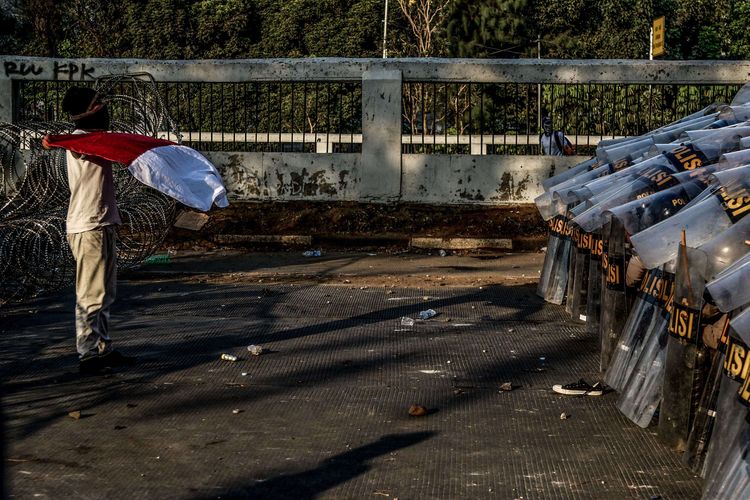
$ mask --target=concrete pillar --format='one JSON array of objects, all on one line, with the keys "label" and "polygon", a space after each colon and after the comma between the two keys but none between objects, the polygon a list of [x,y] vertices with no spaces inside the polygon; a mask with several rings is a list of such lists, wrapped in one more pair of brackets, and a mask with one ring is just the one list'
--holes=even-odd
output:
[{"label": "concrete pillar", "polygon": [[362,78],[362,164],[360,200],[382,203],[397,201],[401,195],[401,111],[402,77],[401,72],[397,70],[374,69],[365,71]]},{"label": "concrete pillar", "polygon": [[8,78],[0,78],[0,122],[13,122],[13,104],[14,100],[13,93],[13,81]]}]

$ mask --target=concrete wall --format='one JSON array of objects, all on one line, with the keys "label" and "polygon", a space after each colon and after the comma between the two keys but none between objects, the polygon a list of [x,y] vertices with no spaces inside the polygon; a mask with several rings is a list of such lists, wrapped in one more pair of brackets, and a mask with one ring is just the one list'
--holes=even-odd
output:
[{"label": "concrete wall", "polygon": [[230,199],[240,201],[280,201],[303,200],[336,201],[357,201],[363,197],[361,154],[248,153],[211,152],[206,155],[219,169],[228,191]]},{"label": "concrete wall", "polygon": [[[241,201],[280,201],[303,200],[328,201],[380,201],[446,204],[478,204],[487,205],[529,203],[542,192],[541,182],[554,173],[563,171],[586,158],[580,157],[564,157],[476,155],[403,155],[402,172],[394,176],[383,170],[373,169],[369,182],[364,181],[361,154],[244,153],[211,152],[206,155],[220,170],[231,199]],[[376,181],[378,171],[382,182]],[[372,196],[373,191],[378,191],[379,196]]]},{"label": "concrete wall", "polygon": [[744,83],[750,80],[750,61],[668,61],[620,60],[490,59],[465,59],[417,58],[399,59],[335,58],[162,61],[135,59],[57,59],[4,55],[0,55],[0,81],[9,79],[79,81],[117,73],[148,72],[158,81],[187,82],[298,81],[314,81],[359,80],[366,71],[399,71],[405,81],[435,81],[537,83],[688,83],[697,84],[720,83]]},{"label": "concrete wall", "polygon": [[488,205],[522,203],[530,203],[537,196],[543,192],[542,181],[554,174],[565,170],[586,159],[585,157],[571,157],[475,155],[415,155],[409,154],[403,156],[402,195],[401,200],[408,202],[460,204],[484,204]]},{"label": "concrete wall", "polygon": [[743,61],[521,60],[417,59],[349,59],[327,58],[247,60],[159,61],[115,59],[55,59],[12,56],[0,56],[0,121],[13,121],[15,103],[14,82],[20,80],[66,81],[89,81],[104,75],[143,72],[151,74],[157,81],[188,82],[309,81],[362,81],[362,152],[357,154],[299,153],[205,153],[220,167],[232,199],[246,201],[277,200],[331,200],[387,203],[398,202],[492,204],[530,202],[540,192],[543,179],[576,163],[584,158],[563,158],[484,155],[481,146],[472,144],[470,155],[423,155],[401,154],[401,94],[403,81],[552,83],[731,84],[746,83],[750,78],[750,62]]}]

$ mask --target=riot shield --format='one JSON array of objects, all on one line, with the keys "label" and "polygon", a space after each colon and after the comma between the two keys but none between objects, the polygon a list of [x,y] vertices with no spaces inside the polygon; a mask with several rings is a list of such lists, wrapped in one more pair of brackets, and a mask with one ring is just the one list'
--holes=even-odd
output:
[{"label": "riot shield", "polygon": [[[569,186],[557,193],[563,202],[568,203],[583,199],[588,199],[609,189],[612,185],[632,179],[651,169],[664,167],[676,172],[690,171],[716,163],[722,154],[739,149],[739,142],[742,137],[750,136],[750,126],[710,131],[707,136],[693,142],[685,143],[670,151],[658,156],[635,164],[628,158],[626,163],[620,168],[613,164],[614,173],[605,178],[594,179],[583,184]],[[652,267],[664,264],[660,262]]]},{"label": "riot shield", "polygon": [[655,142],[653,136],[647,136],[622,144],[618,144],[604,149],[603,159],[600,155],[600,161],[603,160],[607,163],[613,164],[618,161],[624,158],[636,158],[651,148]]},{"label": "riot shield", "polygon": [[659,406],[664,372],[664,362],[666,351],[667,333],[666,326],[668,315],[667,311],[661,311],[663,320],[660,326],[645,334],[644,344],[632,370],[631,374],[621,392],[617,402],[617,408],[628,418],[640,427],[645,428],[649,426]]},{"label": "riot shield", "polygon": [[714,302],[722,312],[728,312],[750,303],[750,286],[746,285],[750,282],[750,254],[747,254],[735,262],[729,267],[717,275],[715,279],[707,284],[707,288]]},{"label": "riot shield", "polygon": [[[737,336],[736,330],[730,336],[727,344],[723,367],[725,375],[722,379],[717,404],[717,421],[709,447],[705,468],[705,477],[704,498],[747,498],[747,494],[750,477],[747,460],[750,442],[750,424],[748,418],[748,406],[750,398],[750,388],[748,372],[750,371],[750,350]],[[732,331],[736,325],[732,320]]]},{"label": "riot shield", "polygon": [[545,289],[539,289],[540,295],[547,301],[554,304],[562,304],[567,289],[568,269],[572,244],[571,231],[568,218],[564,216],[558,216],[550,222],[550,236],[542,276],[540,280],[540,286],[545,285]]},{"label": "riot shield", "polygon": [[592,234],[583,231],[578,228],[574,230],[575,252],[575,260],[574,271],[572,279],[573,284],[568,296],[570,304],[570,313],[573,320],[587,322],[586,309],[588,290],[590,259],[590,246],[592,242]]},{"label": "riot shield", "polygon": [[741,415],[743,411],[742,405],[738,404],[737,395],[741,385],[741,380],[738,373],[734,376],[730,375],[727,368],[731,359],[729,354],[734,355],[731,338],[729,344],[725,347],[726,351],[722,356],[722,368],[716,404],[715,425],[709,442],[705,461],[703,465],[702,474],[707,480],[707,484],[711,482],[711,478],[718,470],[718,466],[723,460],[728,450],[741,431],[742,425]]},{"label": "riot shield", "polygon": [[654,166],[643,171],[635,178],[627,183],[604,199],[597,196],[591,199],[595,204],[572,220],[585,231],[592,231],[600,227],[605,223],[610,210],[624,204],[647,197],[653,194],[681,184],[692,183],[699,181],[704,185],[699,187],[707,186],[708,174],[714,171],[714,166],[702,167],[690,172],[676,173],[670,166]]},{"label": "riot shield", "polygon": [[702,474],[708,448],[716,422],[716,410],[720,384],[722,376],[723,354],[720,350],[711,350],[708,354],[708,368],[702,393],[700,397],[686,445],[686,450],[682,457],[682,462],[697,474]]},{"label": "riot shield", "polygon": [[606,210],[602,217],[605,223],[612,217],[619,219],[628,234],[632,236],[672,216],[687,206],[689,202],[705,190],[705,183],[684,183],[636,200]]},{"label": "riot shield", "polygon": [[658,335],[665,329],[667,320],[666,311],[667,302],[671,297],[674,287],[674,277],[673,270],[670,266],[669,271],[662,269],[655,269],[649,270],[640,285],[634,303],[611,361],[604,378],[605,383],[618,392],[622,392],[633,373],[645,347],[649,336]]},{"label": "riot shield", "polygon": [[664,383],[662,389],[662,399],[659,420],[658,434],[668,445],[680,451],[685,451],[697,400],[702,391],[705,375],[707,348],[700,343],[700,324],[706,278],[707,257],[705,252],[680,245],[677,259],[675,287],[667,329],[669,335],[665,362]]},{"label": "riot shield", "polygon": [[631,241],[646,266],[650,268],[656,267],[672,259],[676,256],[680,234],[684,229],[687,233],[688,244],[693,247],[699,246],[750,212],[750,196],[746,196],[744,190],[737,194],[737,186],[722,185],[720,189],[705,197],[699,202],[685,208],[675,215],[632,236]]},{"label": "riot shield", "polygon": [[545,257],[540,276],[537,289],[537,295],[542,298],[546,299],[548,292],[549,283],[555,267],[555,260],[557,256],[558,248],[562,242],[562,235],[559,229],[564,223],[564,218],[558,216],[548,221],[548,239],[545,253]]},{"label": "riot shield", "polygon": [[747,409],[744,418],[745,425],[736,442],[720,467],[721,481],[713,482],[712,486],[718,486],[714,492],[704,494],[704,498],[736,500],[744,500],[750,497],[750,416]]},{"label": "riot shield", "polygon": [[[733,106],[740,105],[745,105],[750,103],[750,84],[746,84],[738,90],[730,104]],[[704,110],[704,114],[706,113]]]},{"label": "riot shield", "polygon": [[558,194],[563,202],[568,203],[578,202],[589,199],[595,196],[606,192],[614,187],[619,188],[626,182],[630,181],[649,168],[659,165],[663,165],[667,166],[671,164],[662,155],[634,164],[627,164],[623,163],[613,164],[612,171],[609,175],[590,180],[582,184],[559,190]]},{"label": "riot shield", "polygon": [[740,166],[750,164],[750,144],[744,144],[746,140],[750,143],[750,138],[745,138],[741,140],[741,145],[742,149],[722,155],[717,162],[717,170],[728,170]]},{"label": "riot shield", "polygon": [[718,170],[710,175],[715,181],[729,191],[730,194],[734,194],[736,191],[747,190],[750,186],[750,182],[748,182],[748,177],[750,177],[750,165],[743,165],[723,170]]},{"label": "riot shield", "polygon": [[750,217],[743,216],[723,231],[699,247],[702,252],[707,256],[707,265],[706,272],[708,277],[712,278],[718,275],[728,268],[732,266],[735,262],[744,261],[750,247],[745,242],[750,240]]},{"label": "riot shield", "polygon": [[592,158],[576,165],[569,169],[543,181],[542,184],[544,191],[548,191],[552,187],[573,178],[582,173],[584,173],[594,169],[599,166],[596,160]]},{"label": "riot shield", "polygon": [[688,131],[684,133],[689,137],[692,136],[697,138],[689,144],[687,142],[683,147],[687,149],[678,148],[675,152],[675,159],[679,160],[688,170],[691,164],[699,161],[703,164],[715,162],[723,154],[741,149],[740,142],[742,138],[750,136],[750,126],[742,125],[744,126],[732,126],[724,128],[711,130],[705,135],[697,131]]},{"label": "riot shield", "polygon": [[608,175],[613,171],[611,166],[607,164],[599,166],[592,170],[577,175],[557,185],[553,186],[547,191],[538,196],[534,201],[543,219],[547,221],[558,215],[564,215],[567,209],[567,202],[563,201],[559,193],[583,184],[593,179]]},{"label": "riot shield", "polygon": [[662,143],[672,142],[679,138],[685,131],[689,130],[700,129],[711,125],[718,117],[717,112],[709,115],[690,120],[666,130],[652,134],[655,144]]},{"label": "riot shield", "polygon": [[615,218],[607,227],[609,236],[606,245],[606,252],[603,256],[602,261],[604,280],[600,321],[601,354],[600,365],[600,370],[605,371],[609,364],[610,360],[623,328],[628,312],[628,307],[625,283],[626,256],[625,251],[625,235],[623,227]]},{"label": "riot shield", "polygon": [[750,238],[750,218],[744,217],[696,249],[692,249],[681,246],[677,261],[678,267],[675,292],[668,330],[671,336],[669,340],[659,433],[669,444],[680,450],[685,450],[687,434],[693,424],[694,408],[697,403],[698,394],[702,391],[705,372],[700,365],[706,354],[699,337],[700,321],[705,285],[707,280],[731,265],[735,261],[747,253],[745,242]]},{"label": "riot shield", "polygon": [[750,345],[750,308],[744,310],[735,317],[732,322],[736,331],[742,340],[746,345]]},{"label": "riot shield", "polygon": [[577,228],[571,224],[571,247],[568,261],[567,282],[565,297],[565,311],[570,315],[572,315],[572,305],[573,287],[575,279],[576,263],[577,257],[576,240]]},{"label": "riot shield", "polygon": [[586,330],[589,335],[599,335],[601,308],[602,280],[603,276],[601,263],[603,250],[603,240],[600,231],[595,231],[592,235],[590,246],[590,251],[588,285],[586,304]]}]

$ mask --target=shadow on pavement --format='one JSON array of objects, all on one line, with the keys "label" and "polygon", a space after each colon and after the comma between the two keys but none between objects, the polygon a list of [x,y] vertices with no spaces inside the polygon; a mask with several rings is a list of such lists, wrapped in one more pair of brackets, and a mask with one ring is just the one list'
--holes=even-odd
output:
[{"label": "shadow on pavement", "polygon": [[371,443],[345,452],[325,460],[316,468],[293,474],[282,474],[270,479],[250,485],[235,485],[206,497],[197,497],[202,499],[227,498],[308,499],[313,499],[327,490],[352,479],[368,471],[371,467],[367,462],[373,459],[414,445],[436,436],[437,432],[414,432],[416,433],[386,435]]},{"label": "shadow on pavement", "polygon": [[[2,371],[7,380],[5,408],[17,419],[11,433],[17,438],[33,434],[74,408],[85,411],[107,402],[154,397],[147,387],[162,376],[216,363],[218,353],[242,348],[249,343],[264,344],[312,337],[316,339],[313,344],[285,350],[292,358],[315,356],[316,352],[343,351],[375,341],[383,335],[380,331],[363,332],[344,341],[340,338],[327,339],[325,335],[337,331],[397,320],[402,316],[430,308],[437,310],[476,301],[484,302],[489,306],[512,306],[512,313],[501,319],[487,318],[482,320],[499,323],[526,321],[544,305],[539,298],[528,300],[527,286],[490,286],[480,290],[409,304],[400,304],[344,318],[312,317],[318,322],[289,328],[289,318],[277,317],[277,312],[290,298],[283,292],[272,294],[253,304],[243,300],[240,292],[219,286],[202,286],[199,293],[171,294],[165,283],[159,283],[165,293],[138,299],[124,298],[115,314],[134,324],[125,325],[116,333],[127,334],[129,343],[136,336],[140,336],[135,345],[127,349],[139,356],[140,364],[113,377],[79,377],[71,338],[70,349],[60,349],[61,354],[38,359],[30,366],[26,356]],[[401,348],[397,360],[386,353],[356,360],[345,366],[334,356],[325,364],[309,366],[290,365],[253,381],[255,391],[244,396],[246,401],[264,399],[296,386],[302,381],[308,387],[379,370],[393,363],[403,363],[420,359],[419,345],[408,349]],[[479,363],[462,379],[496,381],[526,373],[537,358],[559,348],[553,337],[535,350],[517,358]],[[212,395],[210,400],[187,401],[177,398],[161,401],[148,417],[159,418],[179,413],[188,405],[197,403],[204,408],[220,407],[233,397],[230,393]],[[169,325],[169,318],[173,318],[173,332],[153,331],[138,326],[138,322],[149,323],[149,317],[166,316],[161,325]],[[236,309],[228,308],[220,313],[242,319],[231,324],[221,323],[215,305],[222,302],[240,304]],[[572,345],[561,356],[560,362],[569,362],[589,354]],[[51,324],[37,317],[29,321],[43,333],[45,329],[60,321],[58,316],[50,315]],[[491,394],[482,391],[464,395],[462,404]],[[458,403],[451,395],[439,404],[444,410]],[[0,339],[0,347],[14,350],[11,339]],[[248,328],[247,317],[261,320],[252,330]],[[17,410],[28,405],[36,407],[32,413]],[[390,342],[398,342],[400,335],[389,338]],[[202,324],[205,329],[196,331],[195,327]]]}]

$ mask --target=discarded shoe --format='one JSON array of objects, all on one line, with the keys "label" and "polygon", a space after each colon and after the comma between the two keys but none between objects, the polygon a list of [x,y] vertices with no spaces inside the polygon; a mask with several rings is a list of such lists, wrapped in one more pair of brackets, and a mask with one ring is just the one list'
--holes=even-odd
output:
[{"label": "discarded shoe", "polygon": [[560,394],[569,395],[577,395],[600,396],[604,393],[601,383],[598,382],[592,386],[582,379],[581,378],[578,382],[561,385],[553,385],[553,391]]}]

